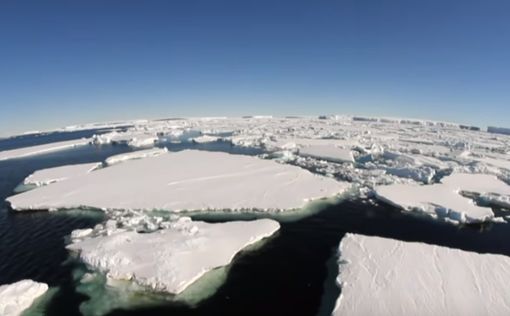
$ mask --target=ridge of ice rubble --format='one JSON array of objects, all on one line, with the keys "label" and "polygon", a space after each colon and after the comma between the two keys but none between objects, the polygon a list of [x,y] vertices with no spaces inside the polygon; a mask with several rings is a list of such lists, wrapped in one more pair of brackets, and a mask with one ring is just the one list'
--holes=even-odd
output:
[{"label": "ridge of ice rubble", "polygon": [[495,215],[490,208],[481,206],[475,204],[472,199],[465,197],[461,194],[474,194],[479,195],[484,202],[499,205],[505,207],[510,207],[510,186],[492,175],[478,174],[453,174],[442,179],[440,183],[429,185],[403,184],[393,184],[385,186],[380,186],[375,189],[376,197],[383,201],[405,210],[418,210],[425,213],[443,218],[447,217],[453,220],[461,222],[472,222],[483,221],[491,218]]},{"label": "ridge of ice rubble", "polygon": [[316,175],[300,168],[254,157],[215,152],[186,150],[174,153],[163,153],[157,156],[128,161],[74,177],[7,198],[13,209],[18,210],[41,209],[64,209],[85,207],[103,209],[168,210],[172,211],[195,210],[219,210],[223,209],[238,210],[280,210],[300,208],[311,200],[335,196],[350,188],[349,184]]},{"label": "ridge of ice rubble", "polygon": [[11,284],[0,285],[0,315],[5,316],[17,316],[22,314],[22,312],[30,307],[36,299],[43,295],[48,289],[48,285],[44,283],[41,283],[30,280],[22,280]]},{"label": "ridge of ice rubble", "polygon": [[167,228],[149,233],[141,233],[112,228],[102,235],[91,236],[88,230],[85,235],[79,231],[73,232],[74,242],[66,247],[71,250],[79,252],[81,259],[90,266],[106,274],[109,279],[132,280],[141,285],[149,287],[155,290],[174,294],[178,294],[195,281],[210,270],[229,264],[237,253],[247,246],[270,236],[280,228],[278,222],[268,219],[263,219],[252,221],[237,221],[213,224],[202,222],[193,222],[188,218],[182,217]]},{"label": "ridge of ice rubble", "polygon": [[341,294],[337,301],[333,315],[361,315],[386,315],[390,316],[417,315],[429,316],[444,315],[492,315],[497,316],[510,314],[510,297],[508,293],[508,284],[510,280],[510,258],[503,255],[483,254],[416,242],[407,242],[391,239],[353,234],[346,234],[339,246],[340,256],[338,282],[341,286]]},{"label": "ridge of ice rubble", "polygon": [[85,145],[90,144],[90,139],[81,138],[83,139],[77,139],[46,144],[33,146],[14,149],[10,150],[0,151],[0,161],[10,159],[21,158],[36,155],[48,153],[62,150]]},{"label": "ridge of ice rubble", "polygon": [[57,167],[38,170],[24,179],[24,185],[30,184],[38,186],[47,185],[51,183],[62,181],[70,178],[89,173],[90,172],[101,166],[101,162],[96,162],[92,163],[88,163],[71,165],[66,165]]}]

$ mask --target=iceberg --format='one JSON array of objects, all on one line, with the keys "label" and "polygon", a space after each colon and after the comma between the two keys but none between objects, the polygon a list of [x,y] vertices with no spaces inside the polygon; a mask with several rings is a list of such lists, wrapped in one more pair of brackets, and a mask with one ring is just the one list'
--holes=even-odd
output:
[{"label": "iceberg", "polygon": [[338,282],[341,286],[341,294],[337,301],[333,315],[386,315],[390,316],[417,315],[431,316],[440,315],[510,315],[510,297],[508,293],[508,284],[510,280],[510,258],[502,255],[482,254],[415,242],[408,242],[384,238],[351,234],[347,234],[340,243],[340,257]]},{"label": "iceberg", "polygon": [[6,199],[14,210],[48,209],[93,208],[111,210],[118,209],[185,211],[228,210],[283,210],[300,208],[312,200],[336,196],[349,188],[350,184],[313,174],[300,168],[254,157],[215,152],[187,150],[174,153],[163,153],[157,156],[127,161],[74,177],[10,197]]},{"label": "iceberg", "polygon": [[160,292],[167,292],[173,294],[179,294],[208,271],[229,264],[237,253],[244,248],[270,236],[280,228],[278,222],[268,219],[263,219],[252,221],[238,221],[214,224],[202,222],[193,222],[188,218],[183,217],[179,219],[173,227],[156,231],[151,233],[139,233],[135,231],[116,230],[106,235],[76,240],[66,248],[79,252],[81,259],[88,265],[106,274],[109,279],[132,280],[139,284]]},{"label": "iceberg", "polygon": [[0,285],[0,315],[5,316],[16,316],[21,315],[23,311],[29,308],[37,298],[41,297],[48,289],[48,285],[44,283],[41,283],[30,280],[22,280],[15,283],[4,285]]}]

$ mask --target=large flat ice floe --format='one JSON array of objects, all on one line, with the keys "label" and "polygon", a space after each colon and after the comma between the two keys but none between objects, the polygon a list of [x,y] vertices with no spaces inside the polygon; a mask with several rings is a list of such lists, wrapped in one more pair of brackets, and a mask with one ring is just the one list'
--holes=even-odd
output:
[{"label": "large flat ice floe", "polygon": [[15,283],[4,285],[0,285],[0,315],[5,316],[16,316],[21,315],[23,311],[30,307],[36,299],[43,295],[48,289],[48,285],[44,283],[40,283],[30,280],[23,280]]},{"label": "large flat ice floe", "polygon": [[3,160],[19,158],[53,152],[71,148],[78,146],[86,145],[90,143],[90,139],[76,139],[67,141],[57,142],[41,145],[26,147],[21,148],[12,150],[0,151],[0,161]]},{"label": "large flat ice floe", "polygon": [[175,153],[166,153],[153,157],[128,161],[81,175],[7,198],[13,209],[19,210],[34,209],[60,209],[84,207],[104,209],[168,210],[173,211],[192,210],[275,210],[296,209],[305,205],[310,200],[334,196],[343,192],[350,187],[347,183],[316,175],[300,168],[254,157],[213,152],[187,150]]},{"label": "large flat ice floe", "polygon": [[138,233],[134,231],[117,231],[105,236],[100,236],[76,241],[68,246],[68,249],[80,252],[81,259],[90,266],[106,273],[108,277],[113,279],[132,280],[141,285],[149,287],[155,290],[174,294],[178,294],[208,271],[229,264],[237,253],[245,247],[271,235],[279,229],[279,223],[273,220],[265,219],[253,221],[240,221],[212,224],[201,222],[192,222],[187,218],[182,218],[169,228],[150,233]]},{"label": "large flat ice floe", "polygon": [[376,195],[378,199],[406,210],[418,210],[436,216],[443,217],[447,217],[457,221],[464,222],[483,221],[491,218],[495,215],[490,208],[476,205],[473,200],[462,195],[463,194],[476,194],[481,196],[484,201],[505,206],[510,205],[510,186],[493,175],[477,174],[454,174],[442,179],[441,183],[429,185],[405,184],[394,184],[386,186],[381,186],[376,188]]},{"label": "large flat ice floe", "polygon": [[333,315],[361,315],[389,315],[393,316],[410,315],[436,316],[441,315],[510,315],[510,295],[508,295],[508,285],[510,281],[510,258],[502,255],[481,254],[421,243],[401,241],[377,237],[348,234],[341,240],[340,251],[340,273],[337,280],[342,289]]}]

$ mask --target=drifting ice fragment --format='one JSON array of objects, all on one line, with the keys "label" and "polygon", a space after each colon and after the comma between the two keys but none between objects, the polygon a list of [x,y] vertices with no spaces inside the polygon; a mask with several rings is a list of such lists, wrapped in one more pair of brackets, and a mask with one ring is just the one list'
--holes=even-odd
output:
[{"label": "drifting ice fragment", "polygon": [[229,264],[237,252],[249,245],[271,235],[280,228],[277,221],[266,219],[253,221],[245,222],[240,221],[212,224],[202,222],[180,221],[179,226],[150,233],[138,233],[134,231],[118,231],[106,236],[95,237],[72,243],[68,248],[75,251],[79,251],[81,259],[89,265],[107,274],[110,279],[132,280],[141,285],[160,291],[178,294],[208,271]]},{"label": "drifting ice fragment", "polygon": [[30,280],[22,280],[12,284],[0,285],[0,315],[5,316],[16,316],[21,315],[22,312],[31,306],[34,301],[45,293],[48,289],[48,284],[40,283]]}]

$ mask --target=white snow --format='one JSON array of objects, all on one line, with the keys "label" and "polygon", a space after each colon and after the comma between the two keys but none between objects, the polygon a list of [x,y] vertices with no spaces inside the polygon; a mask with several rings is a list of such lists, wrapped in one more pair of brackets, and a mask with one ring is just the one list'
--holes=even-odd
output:
[{"label": "white snow", "polygon": [[429,214],[441,217],[448,217],[457,221],[464,222],[484,221],[495,216],[490,208],[476,205],[473,200],[461,195],[461,193],[466,192],[478,194],[486,196],[489,201],[492,199],[496,201],[501,200],[501,196],[506,197],[510,196],[510,186],[491,175],[477,174],[454,174],[442,179],[441,183],[429,185],[403,184],[394,184],[386,186],[380,186],[376,188],[376,197],[385,202],[389,203],[406,210],[412,210],[416,209]]},{"label": "white snow", "polygon": [[30,175],[24,180],[24,184],[32,184],[38,186],[46,185],[55,182],[66,180],[73,177],[89,173],[99,167],[102,164],[99,162],[95,162],[93,163],[88,163],[72,165],[68,165],[57,167],[39,170]]},{"label": "white snow", "polygon": [[56,151],[72,148],[78,146],[86,145],[90,143],[90,139],[76,139],[67,141],[57,142],[41,145],[26,147],[21,148],[12,150],[0,151],[0,161],[9,159],[20,158],[34,155],[43,154]]},{"label": "white snow", "polygon": [[330,145],[315,145],[311,146],[305,147],[299,150],[299,155],[307,157],[311,157],[328,161],[337,162],[354,162],[352,151],[349,149],[344,149],[340,148]]},{"label": "white snow", "polygon": [[136,159],[138,159],[157,156],[167,152],[167,148],[151,148],[153,149],[139,150],[135,151],[121,154],[112,156],[107,158],[104,162],[108,165],[111,165],[129,160]]},{"label": "white snow", "polygon": [[433,316],[442,315],[494,315],[510,315],[510,297],[508,293],[508,285],[510,281],[510,258],[502,255],[482,254],[415,242],[407,242],[390,239],[352,234],[347,234],[342,240],[340,246],[340,272],[337,280],[341,287],[341,295],[337,302],[333,315],[386,315],[390,316],[411,315]]},{"label": "white snow", "polygon": [[22,280],[15,283],[4,285],[0,285],[0,315],[5,316],[16,316],[21,315],[23,311],[30,307],[34,301],[45,293],[48,289],[48,285],[44,283],[41,283],[30,280]]},{"label": "white snow", "polygon": [[85,263],[106,273],[108,277],[113,279],[132,280],[141,285],[149,287],[155,290],[178,294],[208,271],[229,264],[237,253],[245,247],[271,235],[279,229],[279,223],[273,220],[266,219],[244,222],[240,221],[212,224],[201,222],[192,222],[182,217],[174,227],[150,233],[141,234],[133,231],[118,231],[106,236],[101,236],[75,242],[68,246],[68,249],[80,252],[80,257]]},{"label": "white snow", "polygon": [[316,175],[300,168],[254,157],[215,152],[186,150],[175,153],[164,153],[158,156],[128,161],[55,183],[13,196],[7,199],[13,209],[19,210],[32,209],[53,209],[87,207],[103,209],[129,209],[150,210],[154,209],[175,211],[190,210],[220,210],[224,209],[237,210],[275,210],[296,209],[301,207],[311,200],[333,196],[342,193],[351,186],[347,183]]}]

